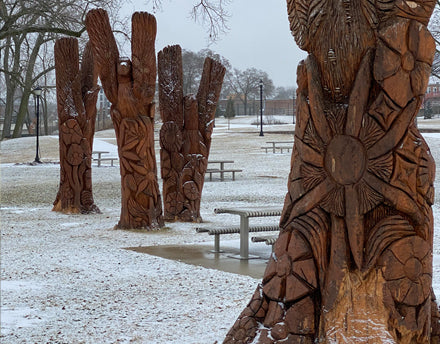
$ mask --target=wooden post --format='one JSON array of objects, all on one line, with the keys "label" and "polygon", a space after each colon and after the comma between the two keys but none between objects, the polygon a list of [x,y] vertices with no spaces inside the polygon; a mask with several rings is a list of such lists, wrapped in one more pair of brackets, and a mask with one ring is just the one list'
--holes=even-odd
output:
[{"label": "wooden post", "polygon": [[96,116],[96,102],[99,90],[90,44],[86,45],[80,71],[79,64],[78,41],[73,38],[63,38],[57,40],[55,44],[55,62],[58,116],[59,120],[60,176],[60,184],[54,205],[53,210],[65,213],[100,213],[99,209],[94,203],[92,191],[92,179],[91,156],[93,141]]},{"label": "wooden post", "polygon": [[414,123],[427,85],[435,51],[435,42],[426,27],[436,2],[402,1],[391,2],[287,0],[291,29],[298,45],[310,54],[298,67],[295,140],[286,199],[280,224],[281,231],[261,284],[227,335],[224,343],[393,343],[406,344],[439,343],[439,313],[432,287],[433,216],[432,212],[435,165],[426,143]]},{"label": "wooden post", "polygon": [[200,207],[201,196],[207,165],[211,141],[215,112],[225,72],[225,68],[220,63],[209,58],[205,59],[201,81],[197,95],[183,95],[182,55],[180,46],[174,45],[163,49],[158,55],[159,85],[159,99],[161,116],[163,123],[160,133],[161,157],[161,172],[163,180],[164,212],[165,219],[169,221],[178,221],[201,222]]},{"label": "wooden post", "polygon": [[111,115],[116,134],[120,162],[122,203],[120,221],[116,228],[127,229],[158,229],[163,226],[161,199],[158,184],[156,162],[154,148],[154,116],[155,106],[153,100],[155,91],[156,63],[154,44],[156,35],[156,22],[155,17],[147,13],[139,12],[134,13],[132,17],[132,59],[120,58],[115,39],[111,29],[107,13],[101,9],[96,9],[88,12],[86,19],[86,27],[90,38],[100,77],[106,96],[111,103]]}]

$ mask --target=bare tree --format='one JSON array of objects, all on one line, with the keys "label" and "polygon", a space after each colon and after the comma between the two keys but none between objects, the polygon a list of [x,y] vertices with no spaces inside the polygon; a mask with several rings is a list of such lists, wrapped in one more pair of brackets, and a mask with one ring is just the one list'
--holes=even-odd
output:
[{"label": "bare tree", "polygon": [[229,61],[225,58],[209,49],[203,49],[196,53],[195,52],[183,49],[182,52],[183,81],[183,94],[193,94],[197,92],[202,75],[205,58],[209,57],[209,58],[222,64],[227,70],[231,68]]},{"label": "bare tree", "polygon": [[245,115],[248,115],[248,104],[250,97],[258,97],[260,80],[262,80],[264,85],[264,93],[266,98],[270,98],[272,96],[274,89],[273,81],[269,77],[267,73],[261,70],[254,68],[249,68],[243,71],[236,69],[226,74],[226,86],[229,94],[234,93],[237,98],[243,103]]},{"label": "bare tree", "polygon": [[[204,25],[211,41],[214,41],[218,39],[220,35],[228,31],[227,21],[230,16],[226,9],[232,0],[193,0],[193,6],[190,13],[191,17],[194,21],[199,22]],[[147,0],[147,3],[152,4],[154,11],[161,9],[163,0]]]},{"label": "bare tree", "polygon": [[90,8],[99,6],[115,11],[119,6],[120,0],[70,0],[66,1],[56,0],[27,1],[17,0],[0,1],[0,54],[2,59],[0,69],[1,75],[6,86],[4,91],[5,105],[5,114],[2,138],[9,136],[11,132],[14,110],[14,102],[19,104],[16,113],[16,121],[12,137],[20,137],[27,116],[29,99],[33,88],[43,76],[54,70],[53,59],[42,62],[42,54],[53,41],[61,35],[76,37],[80,37],[85,30],[84,21],[85,15]]}]

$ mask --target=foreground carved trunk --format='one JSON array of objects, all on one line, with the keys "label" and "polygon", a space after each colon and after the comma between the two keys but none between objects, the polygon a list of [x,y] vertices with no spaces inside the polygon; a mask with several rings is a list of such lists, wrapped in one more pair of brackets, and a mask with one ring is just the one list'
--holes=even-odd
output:
[{"label": "foreground carved trunk", "polygon": [[165,219],[171,221],[177,220],[201,222],[200,204],[205,174],[207,167],[216,107],[222,85],[225,69],[220,63],[209,58],[205,59],[201,82],[196,96],[191,95],[183,96],[183,85],[182,56],[180,46],[170,46],[158,53],[159,85],[159,96],[161,116],[163,123],[160,133],[161,157],[161,174],[163,179],[164,215]]},{"label": "foreground carved trunk", "polygon": [[55,48],[55,61],[59,134],[60,156],[60,184],[54,205],[53,210],[65,213],[100,213],[99,209],[94,203],[92,191],[92,180],[91,157],[96,115],[96,103],[99,90],[97,83],[97,77],[94,72],[94,63],[90,45],[86,45],[80,72],[79,65],[78,40],[72,38],[63,38],[56,41]]},{"label": "foreground carved trunk", "polygon": [[311,54],[298,66],[297,117],[292,165],[281,224],[281,231],[261,284],[225,339],[225,343],[439,343],[439,312],[432,289],[433,197],[434,161],[424,140],[414,123],[428,80],[435,50],[435,43],[426,27],[435,2],[406,2],[332,1],[313,3],[288,0],[289,21],[297,43]]},{"label": "foreground carved trunk", "polygon": [[86,27],[92,44],[94,56],[97,62],[100,77],[106,96],[112,104],[111,109],[111,114],[116,134],[120,162],[122,203],[120,220],[117,227],[124,229],[157,229],[163,226],[161,199],[158,184],[156,162],[154,148],[154,104],[153,99],[155,91],[156,65],[154,44],[156,33],[156,22],[155,17],[147,13],[136,12],[132,18],[132,60],[119,58],[119,54],[106,11],[100,9],[89,11],[86,18]]}]

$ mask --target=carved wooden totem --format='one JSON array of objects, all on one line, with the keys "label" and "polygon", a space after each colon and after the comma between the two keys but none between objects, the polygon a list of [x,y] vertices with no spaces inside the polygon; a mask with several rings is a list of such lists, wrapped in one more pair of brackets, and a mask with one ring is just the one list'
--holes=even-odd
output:
[{"label": "carved wooden totem", "polygon": [[191,95],[183,96],[183,87],[182,56],[180,45],[165,47],[158,55],[159,91],[159,99],[161,115],[163,125],[160,132],[161,158],[161,173],[163,180],[164,214],[165,219],[171,221],[176,220],[201,222],[200,203],[205,174],[207,167],[216,107],[220,93],[225,72],[225,68],[219,63],[208,57],[205,61],[200,85],[196,96]]},{"label": "carved wooden totem", "polygon": [[226,343],[439,343],[439,312],[432,289],[433,201],[434,162],[426,143],[414,123],[428,80],[436,44],[426,27],[434,6],[434,1],[304,0],[287,0],[292,33],[300,47],[310,54],[298,67],[297,113],[298,117],[289,183],[281,223],[281,231],[261,284],[225,339]]},{"label": "carved wooden totem", "polygon": [[154,147],[154,114],[155,106],[153,100],[155,91],[156,69],[155,43],[156,29],[156,22],[155,17],[147,13],[137,12],[132,15],[132,60],[125,58],[120,58],[116,42],[111,29],[107,13],[101,9],[96,9],[88,12],[86,19],[86,27],[92,44],[93,52],[98,68],[98,72],[107,98],[112,103],[111,110],[111,115],[116,134],[120,163],[122,204],[120,220],[117,228],[128,229],[157,229],[163,226],[161,199],[158,184],[156,162]]},{"label": "carved wooden totem", "polygon": [[53,210],[65,213],[100,213],[99,209],[94,203],[92,191],[92,175],[91,158],[96,116],[96,103],[99,90],[97,83],[97,76],[94,70],[94,62],[90,44],[86,44],[80,71],[79,62],[78,41],[73,38],[63,38],[57,40],[55,44],[55,61],[57,100],[59,131],[60,165],[60,184],[54,205]]}]

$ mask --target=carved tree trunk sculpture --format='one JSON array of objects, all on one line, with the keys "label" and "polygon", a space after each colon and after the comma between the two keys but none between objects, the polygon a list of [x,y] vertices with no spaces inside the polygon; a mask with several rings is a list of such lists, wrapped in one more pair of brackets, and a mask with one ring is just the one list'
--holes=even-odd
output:
[{"label": "carved tree trunk sculpture", "polygon": [[156,30],[156,22],[155,17],[147,13],[137,12],[132,15],[132,60],[125,58],[119,58],[119,54],[106,11],[99,9],[89,11],[86,17],[86,26],[91,42],[100,77],[106,96],[111,103],[111,115],[116,134],[120,163],[122,204],[120,220],[117,227],[123,229],[157,229],[163,226],[163,222],[161,200],[157,177],[156,159],[154,149],[154,114],[155,106],[153,100],[155,90],[156,68],[155,44]]},{"label": "carved tree trunk sculpture", "polygon": [[432,289],[433,201],[434,162],[427,145],[415,125],[414,120],[426,89],[436,45],[426,27],[434,6],[434,1],[367,1],[332,0],[324,1],[287,0],[291,30],[299,46],[309,52],[309,57],[298,66],[297,115],[292,165],[281,224],[281,231],[261,284],[225,339],[225,343],[439,343],[439,312]]},{"label": "carved tree trunk sculpture", "polygon": [[55,61],[59,134],[60,156],[60,184],[58,193],[55,200],[53,210],[65,213],[100,213],[99,209],[94,203],[92,191],[92,178],[91,157],[96,115],[96,103],[99,90],[97,83],[97,76],[94,70],[94,62],[90,44],[86,45],[80,71],[79,64],[78,41],[73,38],[63,38],[56,41],[55,48]]},{"label": "carved tree trunk sculpture", "polygon": [[205,174],[207,167],[216,107],[222,85],[225,69],[220,63],[209,58],[205,59],[201,82],[196,96],[191,95],[183,96],[183,87],[182,58],[180,45],[165,47],[158,55],[159,87],[159,97],[161,116],[163,123],[160,133],[161,157],[161,174],[163,179],[164,219],[171,221],[175,220],[201,222],[200,204]]}]

